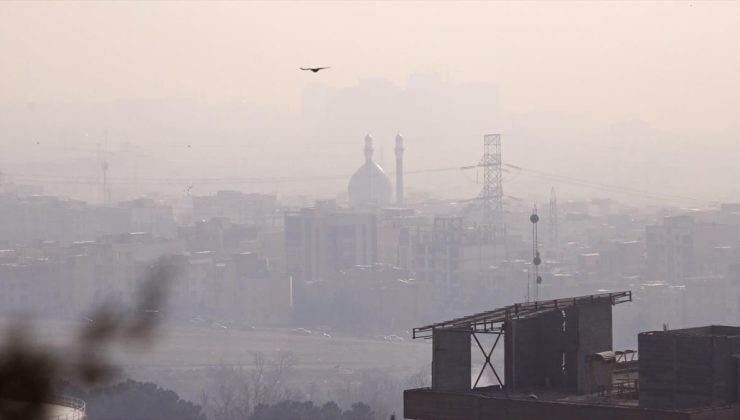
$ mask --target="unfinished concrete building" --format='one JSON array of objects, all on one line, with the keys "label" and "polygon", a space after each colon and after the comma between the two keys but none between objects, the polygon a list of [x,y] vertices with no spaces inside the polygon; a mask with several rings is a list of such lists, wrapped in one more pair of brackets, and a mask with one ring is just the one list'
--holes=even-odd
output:
[{"label": "unfinished concrete building", "polygon": [[[625,291],[545,301],[521,303],[490,311],[414,329],[414,338],[432,339],[432,387],[404,391],[404,418],[424,420],[478,420],[576,420],[580,419],[621,420],[721,420],[740,419],[737,378],[740,372],[734,355],[740,353],[735,337],[740,338],[740,328],[722,327],[640,334],[639,352],[645,351],[648,356],[639,358],[634,350],[614,351],[612,344],[612,306],[633,300],[631,292]],[[644,389],[640,381],[642,375],[647,377]],[[485,383],[486,372],[493,382]],[[480,350],[479,363],[473,360]]]}]

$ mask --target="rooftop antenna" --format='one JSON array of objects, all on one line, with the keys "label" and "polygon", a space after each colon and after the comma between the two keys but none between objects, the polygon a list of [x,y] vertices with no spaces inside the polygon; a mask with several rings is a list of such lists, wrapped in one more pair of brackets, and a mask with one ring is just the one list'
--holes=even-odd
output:
[{"label": "rooftop antenna", "polygon": [[537,225],[539,218],[536,205],[534,205],[532,214],[530,217],[530,221],[532,224],[532,249],[533,255],[532,264],[534,268],[534,300],[536,301],[539,299],[538,292],[539,285],[542,283],[542,279],[539,273],[539,266],[541,263],[541,259],[539,250],[538,235],[538,230]]}]

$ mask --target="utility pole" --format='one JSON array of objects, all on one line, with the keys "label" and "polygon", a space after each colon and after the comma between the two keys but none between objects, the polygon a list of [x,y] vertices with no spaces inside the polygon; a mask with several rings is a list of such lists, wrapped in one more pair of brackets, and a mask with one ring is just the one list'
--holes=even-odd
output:
[{"label": "utility pole", "polygon": [[108,168],[109,166],[107,161],[103,161],[103,162],[101,166],[103,174],[103,205],[107,207],[110,203],[110,194],[108,189],[107,180],[107,174]]}]

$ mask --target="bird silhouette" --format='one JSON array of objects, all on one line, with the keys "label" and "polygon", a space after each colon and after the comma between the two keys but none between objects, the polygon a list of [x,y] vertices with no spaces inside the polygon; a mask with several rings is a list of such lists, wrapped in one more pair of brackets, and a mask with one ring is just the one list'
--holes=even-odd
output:
[{"label": "bird silhouette", "polygon": [[311,71],[315,73],[319,72],[321,70],[328,69],[331,67],[313,67],[307,68],[301,67],[300,70],[307,71]]}]

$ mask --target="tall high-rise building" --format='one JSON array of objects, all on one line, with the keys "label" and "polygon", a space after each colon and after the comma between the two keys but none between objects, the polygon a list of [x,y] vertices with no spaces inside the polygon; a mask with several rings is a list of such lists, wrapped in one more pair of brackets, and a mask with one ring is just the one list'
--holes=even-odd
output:
[{"label": "tall high-rise building", "polygon": [[305,207],[298,212],[285,214],[285,237],[287,270],[295,280],[307,282],[325,280],[345,270],[358,265],[371,265],[377,262],[377,216],[373,213],[366,213]]}]

